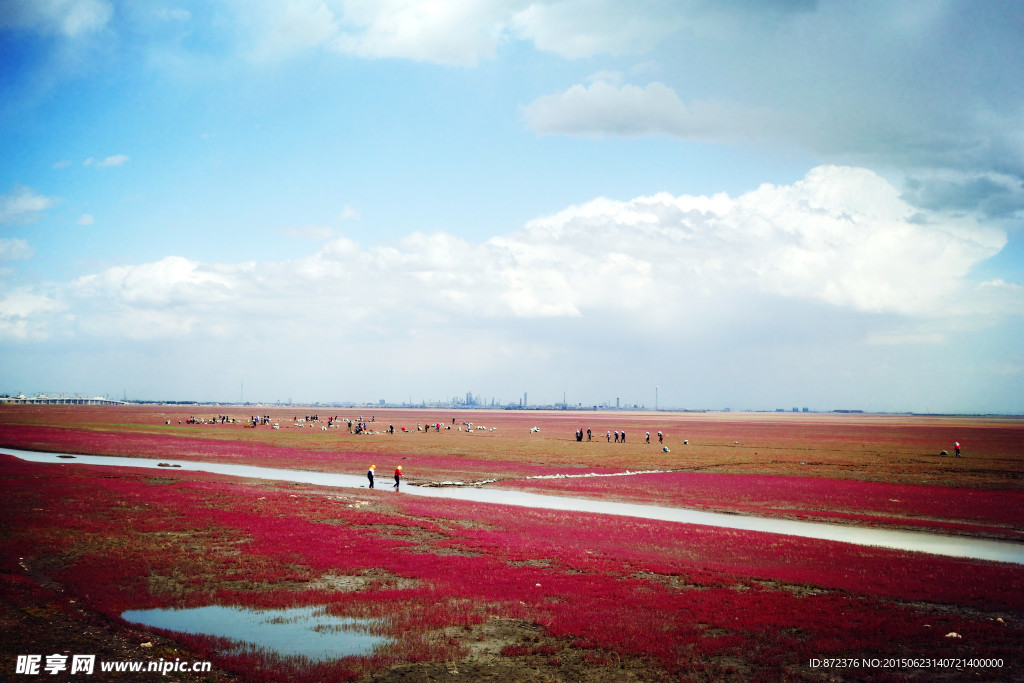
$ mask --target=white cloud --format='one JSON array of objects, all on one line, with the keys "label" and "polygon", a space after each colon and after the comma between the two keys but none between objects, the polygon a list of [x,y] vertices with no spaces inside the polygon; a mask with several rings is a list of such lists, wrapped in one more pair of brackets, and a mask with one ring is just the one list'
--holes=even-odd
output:
[{"label": "white cloud", "polygon": [[5,293],[0,300],[0,340],[40,340],[48,338],[48,329],[62,322],[52,316],[62,310],[62,305],[50,294],[25,287],[21,287]]},{"label": "white cloud", "polygon": [[588,86],[576,85],[564,92],[540,97],[524,109],[524,116],[529,127],[540,134],[601,135],[615,135],[629,137],[659,134],[682,135],[687,127],[688,111],[672,89],[658,82],[651,83],[643,88],[631,85],[615,86],[601,79]]},{"label": "white cloud", "polygon": [[626,4],[612,0],[563,0],[559,2],[532,2],[513,17],[510,27],[522,38],[531,40],[538,50],[552,52],[568,59],[588,58],[600,54],[618,55],[643,53],[653,48],[657,43],[682,25],[683,12],[667,3],[638,0]]},{"label": "white cloud", "polygon": [[454,65],[474,65],[479,59],[493,56],[509,14],[506,3],[477,0],[456,0],[445,2],[434,0],[350,0],[343,3],[341,30],[332,43],[332,48],[341,53],[370,58],[396,57]]},{"label": "white cloud", "polygon": [[72,162],[69,160],[61,160],[54,163],[52,166],[53,169],[61,169],[66,168],[72,165]]},{"label": "white cloud", "polygon": [[276,58],[325,45],[340,53],[366,58],[401,58],[441,64],[470,66],[495,55],[498,45],[512,37],[532,42],[537,49],[572,59],[589,57],[599,54],[623,55],[644,52],[680,24],[673,14],[660,9],[658,2],[633,3],[628,6],[608,0],[533,2],[526,0],[293,0],[287,4],[267,3],[253,7],[252,3],[238,4],[240,15],[253,29],[257,46],[255,54],[262,58]]},{"label": "white cloud", "polygon": [[52,207],[58,203],[58,199],[37,194],[29,187],[16,187],[10,195],[0,195],[0,224],[12,222],[21,223],[31,223],[38,219],[38,214]]},{"label": "white cloud", "polygon": [[[738,197],[658,194],[626,201],[599,199],[535,220],[509,234],[474,243],[446,234],[412,233],[393,246],[363,247],[348,238],[329,239],[315,255],[289,262],[205,264],[174,256],[139,266],[121,266],[75,280],[64,287],[89,334],[129,336],[198,333],[230,335],[254,322],[289,320],[288,329],[312,339],[341,329],[350,337],[401,334],[407,328],[442,330],[451,325],[501,329],[512,321],[564,319],[627,320],[633,334],[657,333],[749,311],[737,301],[788,301],[858,314],[937,321],[929,330],[873,330],[874,344],[937,343],[947,331],[942,320],[963,320],[981,312],[995,316],[1020,313],[1024,291],[999,281],[976,286],[964,279],[972,267],[1002,249],[1005,234],[964,219],[933,212],[925,222],[888,182],[864,169],[826,166],[814,169],[791,186],[767,185]],[[343,315],[327,313],[320,304],[342,301]]]},{"label": "white cloud", "polygon": [[541,96],[522,110],[527,127],[541,135],[550,135],[638,137],[657,135],[667,135],[689,140],[716,141],[791,139],[799,135],[795,129],[801,127],[777,112],[762,108],[758,109],[739,104],[707,100],[684,104],[674,89],[660,82],[652,82],[642,87],[630,84],[618,85],[615,74],[603,75],[588,85],[576,84],[564,91]]},{"label": "white cloud", "polygon": [[130,160],[129,156],[122,154],[118,154],[116,155],[109,156],[94,164],[98,167],[111,167],[122,166]]},{"label": "white cloud", "polygon": [[30,244],[25,240],[20,238],[0,238],[0,262],[18,260],[29,260],[34,254],[34,250]]},{"label": "white cloud", "polygon": [[83,226],[88,226],[94,224],[94,216],[90,214],[82,214],[77,221],[77,224]]},{"label": "white cloud", "polygon": [[318,47],[337,35],[339,28],[334,12],[322,0],[291,0],[285,3],[269,2],[261,6],[242,2],[240,10],[247,21],[256,25],[256,44],[253,54],[259,59],[276,59],[288,56],[303,50]]},{"label": "white cloud", "polygon": [[[793,186],[765,186],[734,199],[725,196],[693,197],[662,194],[621,203],[602,199],[531,223],[524,229],[534,242],[568,243],[581,251],[578,257],[598,250],[620,252],[652,267],[652,291],[707,292],[712,298],[730,293],[755,292],[774,297],[818,301],[834,306],[866,312],[911,315],[939,315],[948,313],[952,302],[967,294],[963,279],[973,265],[996,254],[1006,242],[1004,232],[983,228],[968,219],[934,215],[928,224],[915,223],[916,212],[889,183],[868,170],[837,167],[819,167]],[[672,305],[686,307],[685,298]],[[600,252],[591,254],[593,260],[602,259]]]},{"label": "white cloud", "polygon": [[237,273],[246,269],[245,265],[230,266],[206,265],[197,263],[181,257],[171,256],[156,262],[137,266],[122,266],[109,269],[101,273],[82,277],[71,283],[70,289],[78,298],[105,297],[122,304],[144,307],[153,306],[168,306],[172,307],[225,301],[233,299]]},{"label": "white cloud", "polygon": [[[292,0],[288,2],[235,3],[241,21],[250,27],[254,43],[252,54],[258,59],[281,59],[309,49],[324,48],[340,53],[365,58],[398,58],[452,65],[474,65],[481,58],[493,56],[512,11],[505,3],[476,0]],[[521,5],[520,0],[513,0],[512,5]]]}]

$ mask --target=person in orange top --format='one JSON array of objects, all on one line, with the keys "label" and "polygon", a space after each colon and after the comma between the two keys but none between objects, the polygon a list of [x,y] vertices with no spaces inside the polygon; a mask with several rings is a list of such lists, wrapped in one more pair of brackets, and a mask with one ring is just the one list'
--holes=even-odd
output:
[{"label": "person in orange top", "polygon": [[402,467],[400,465],[396,467],[394,475],[395,482],[394,487],[397,491],[399,488],[400,480],[402,473]]},{"label": "person in orange top", "polygon": [[367,473],[368,478],[369,482],[369,488],[374,488],[374,475],[375,465],[371,465]]}]

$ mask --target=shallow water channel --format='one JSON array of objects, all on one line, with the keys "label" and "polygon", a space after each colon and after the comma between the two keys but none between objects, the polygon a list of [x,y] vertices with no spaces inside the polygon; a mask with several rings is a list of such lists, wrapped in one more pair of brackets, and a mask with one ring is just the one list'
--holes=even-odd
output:
[{"label": "shallow water channel", "polygon": [[389,642],[387,638],[367,633],[366,628],[371,621],[334,616],[326,613],[324,607],[307,607],[261,610],[215,605],[196,608],[170,609],[128,610],[121,615],[124,620],[149,627],[190,634],[224,637],[237,642],[238,646],[228,650],[227,654],[238,654],[250,648],[271,651],[283,657],[302,657],[315,661],[325,661],[347,656],[371,654],[374,648]]},{"label": "shallow water channel", "polygon": [[[496,489],[469,487],[420,487],[402,484],[401,494],[537,508],[616,515],[785,535],[965,558],[1024,564],[1024,544],[920,532],[891,530],[708,512],[684,508],[675,508]],[[250,478],[296,482],[336,488],[366,488],[366,479],[362,476],[191,461],[79,455],[73,456],[0,448],[1,452],[32,462],[71,465],[94,465],[198,471]],[[390,480],[379,476],[380,489],[391,489]],[[159,463],[171,464],[172,468],[162,467]]]}]

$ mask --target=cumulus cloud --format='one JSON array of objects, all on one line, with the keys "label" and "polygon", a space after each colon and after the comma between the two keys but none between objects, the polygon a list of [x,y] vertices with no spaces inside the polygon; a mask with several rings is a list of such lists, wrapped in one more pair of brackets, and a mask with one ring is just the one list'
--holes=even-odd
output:
[{"label": "cumulus cloud", "polygon": [[30,223],[38,220],[38,214],[52,207],[58,203],[58,199],[37,194],[29,187],[16,187],[9,195],[0,195],[0,223]]},{"label": "cumulus cloud", "polygon": [[109,300],[129,305],[170,307],[185,306],[195,303],[222,301],[231,298],[234,273],[244,270],[246,266],[234,266],[229,268],[213,265],[203,265],[175,255],[143,266],[121,266],[109,269],[101,273],[82,277],[72,283],[71,289],[77,297],[109,296]]},{"label": "cumulus cloud", "polygon": [[[346,335],[401,334],[400,329],[430,329],[439,334],[450,325],[496,330],[518,320],[629,318],[634,333],[659,332],[678,321],[720,316],[743,300],[791,302],[859,314],[926,320],[963,319],[983,310],[997,316],[1019,311],[1024,294],[1003,283],[973,285],[965,278],[973,266],[1001,251],[1006,234],[966,218],[935,212],[924,219],[887,181],[865,169],[823,166],[791,186],[766,185],[738,197],[657,194],[626,201],[598,199],[529,222],[519,230],[477,243],[446,234],[412,233],[393,246],[364,247],[348,238],[330,239],[311,257],[273,263],[207,264],[173,256],[148,264],[115,267],[66,284],[62,296],[79,312],[77,329],[96,335],[160,336],[202,333],[230,336],[257,320],[288,320],[313,335],[343,329]],[[874,344],[940,341],[943,328],[925,331],[875,331]],[[318,313],[321,302],[340,300],[351,301],[338,316]],[[739,305],[737,316],[750,310]]]},{"label": "cumulus cloud", "polygon": [[1006,242],[1005,233],[960,217],[936,216],[924,226],[915,220],[917,213],[888,182],[868,170],[841,167],[819,167],[791,186],[767,185],[734,199],[721,195],[709,197],[674,197],[665,193],[628,202],[597,201],[531,222],[524,230],[539,242],[542,237],[575,244],[586,241],[588,251],[613,245],[612,251],[651,265],[656,291],[672,286],[716,296],[729,292],[758,292],[770,296],[810,300],[859,311],[911,315],[936,315],[945,312],[971,266],[996,254]]}]

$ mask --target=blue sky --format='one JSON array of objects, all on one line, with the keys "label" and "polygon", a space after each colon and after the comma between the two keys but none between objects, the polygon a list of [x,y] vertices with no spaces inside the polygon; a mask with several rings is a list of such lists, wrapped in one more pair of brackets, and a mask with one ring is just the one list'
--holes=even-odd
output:
[{"label": "blue sky", "polygon": [[153,399],[238,400],[299,401],[443,399],[468,392],[510,403],[528,391],[531,402],[629,403],[672,407],[1024,413],[1024,87],[1024,8],[1016,2],[659,2],[476,0],[125,2],[102,0],[16,0],[0,5],[0,324],[0,393],[59,391]]}]

